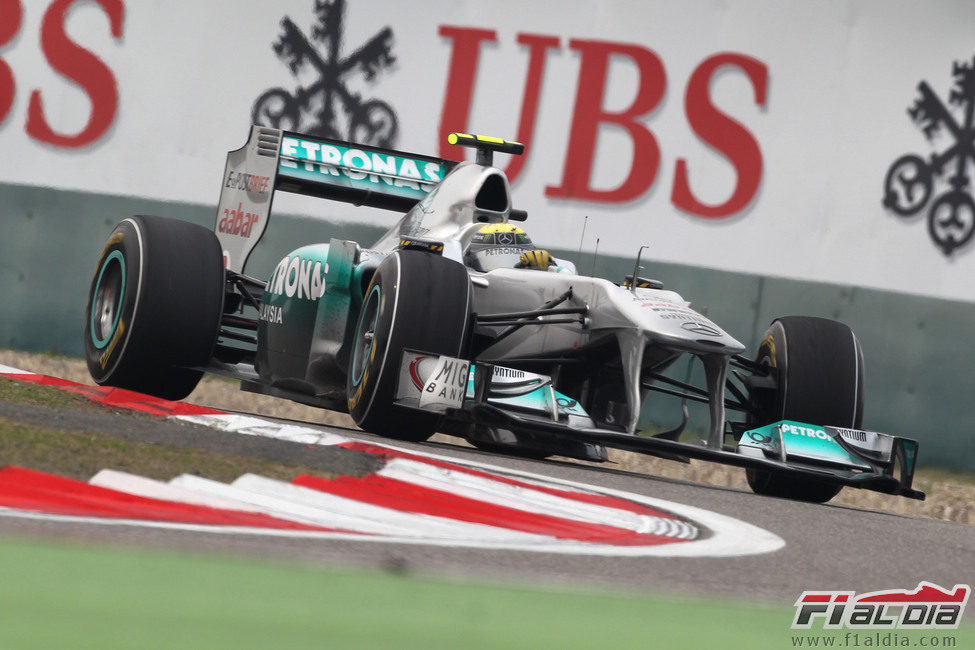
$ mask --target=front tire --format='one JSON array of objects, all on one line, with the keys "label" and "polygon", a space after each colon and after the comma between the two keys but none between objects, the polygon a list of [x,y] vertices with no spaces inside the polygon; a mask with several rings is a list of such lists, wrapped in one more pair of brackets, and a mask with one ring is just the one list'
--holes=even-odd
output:
[{"label": "front tire", "polygon": [[218,335],[224,295],[224,270],[220,245],[212,231],[192,223],[152,216],[134,216],[121,222],[110,235],[100,257],[91,283],[86,311],[84,338],[87,364],[91,375],[98,384],[118,387],[172,400],[182,399],[192,392],[203,373],[192,368],[208,364]]},{"label": "front tire", "polygon": [[426,440],[435,432],[440,420],[440,415],[393,405],[403,349],[408,348],[426,353],[458,357],[463,356],[472,297],[469,275],[460,263],[432,254],[416,251],[396,251],[384,260],[375,273],[366,291],[356,327],[347,381],[348,410],[358,426],[367,431],[395,439],[415,441]]},{"label": "front tire", "polygon": [[[781,420],[792,420],[819,425],[858,429],[862,427],[863,407],[863,357],[859,341],[849,327],[841,323],[823,318],[793,316],[776,319],[768,329],[759,348],[756,360],[767,367],[775,379],[775,389],[759,388],[750,391],[750,398],[758,409],[748,423],[753,426],[762,426]],[[749,469],[745,471],[748,483],[754,493],[824,504],[838,494],[842,486],[813,479],[797,478],[772,471]]]}]

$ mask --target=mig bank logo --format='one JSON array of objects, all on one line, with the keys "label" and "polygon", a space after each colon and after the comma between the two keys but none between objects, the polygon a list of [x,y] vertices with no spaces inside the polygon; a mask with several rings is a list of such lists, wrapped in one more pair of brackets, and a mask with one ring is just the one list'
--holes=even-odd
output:
[{"label": "mig bank logo", "polygon": [[907,154],[897,159],[888,170],[884,185],[883,205],[901,217],[910,218],[929,205],[932,194],[937,193],[927,212],[927,228],[930,238],[945,256],[949,257],[958,249],[969,243],[975,233],[975,202],[970,185],[968,161],[975,163],[975,129],[972,122],[975,109],[975,58],[972,63],[955,62],[952,71],[954,83],[945,104],[924,80],[918,84],[919,96],[907,112],[933,145],[944,143],[944,151],[933,153],[928,160],[917,154]]},{"label": "mig bank logo", "polygon": [[288,66],[299,85],[292,91],[282,88],[273,88],[263,93],[254,104],[252,111],[252,123],[323,137],[388,148],[394,147],[398,133],[398,124],[395,112],[386,102],[375,99],[364,99],[349,87],[350,76],[357,73],[366,81],[373,81],[379,71],[389,68],[395,61],[392,51],[393,33],[389,27],[385,27],[348,56],[341,56],[345,0],[315,0],[314,11],[316,18],[309,39],[287,15],[281,20],[282,33],[273,46],[274,51]]}]

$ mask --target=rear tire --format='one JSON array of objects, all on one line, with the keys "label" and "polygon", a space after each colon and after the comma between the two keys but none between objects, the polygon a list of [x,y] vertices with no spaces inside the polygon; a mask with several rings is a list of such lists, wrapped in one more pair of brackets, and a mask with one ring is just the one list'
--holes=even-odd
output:
[{"label": "rear tire", "polygon": [[440,421],[440,415],[393,405],[399,376],[403,348],[408,348],[428,353],[459,357],[463,355],[472,297],[469,275],[460,263],[432,254],[416,251],[397,251],[388,256],[377,269],[366,291],[355,332],[347,382],[349,413],[361,429],[390,438],[413,441],[427,440],[436,430]]},{"label": "rear tire", "polygon": [[213,232],[198,225],[178,220],[147,216],[134,216],[121,222],[110,236],[101,254],[91,283],[86,311],[84,338],[87,364],[92,377],[98,384],[118,387],[172,400],[182,399],[193,391],[203,373],[189,368],[207,365],[218,335],[224,295],[224,271],[221,248]]},{"label": "rear tire", "polygon": [[[794,316],[777,319],[768,329],[759,348],[756,360],[769,368],[776,380],[775,390],[757,389],[750,391],[750,398],[758,407],[758,413],[750,419],[750,424],[756,427],[787,419],[823,426],[834,426],[857,429],[862,426],[863,406],[863,358],[859,342],[850,328],[835,321],[813,317]],[[842,487],[813,479],[797,478],[771,471],[748,469],[745,476],[754,493],[824,504],[838,494]]]}]

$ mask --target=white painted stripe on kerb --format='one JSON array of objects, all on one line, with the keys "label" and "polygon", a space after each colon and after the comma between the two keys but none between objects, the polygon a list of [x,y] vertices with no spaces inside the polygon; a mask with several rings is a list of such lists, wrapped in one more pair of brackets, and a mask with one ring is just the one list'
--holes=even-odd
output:
[{"label": "white painted stripe on kerb", "polygon": [[221,414],[181,415],[169,416],[174,419],[224,431],[277,439],[304,444],[331,446],[351,441],[349,439],[333,433],[298,425],[288,424],[281,424],[257,417],[227,413]]},{"label": "white painted stripe on kerb", "polygon": [[[253,474],[246,474],[232,483],[228,488],[294,503],[321,511],[312,518],[316,523],[327,523],[328,527],[357,532],[424,539],[462,540],[492,546],[513,544],[532,545],[549,545],[562,542],[549,536],[522,532],[500,527],[461,521],[418,513],[407,513],[330,494]],[[210,507],[261,513],[283,519],[296,520],[293,512],[282,512],[270,507],[260,507],[247,501],[249,495],[237,492],[241,500],[215,495],[216,491],[226,495],[235,493],[208,479],[186,478],[168,483],[106,468],[89,480],[90,484],[144,497]],[[552,513],[564,515],[568,519],[615,525],[611,518],[575,517],[570,513]],[[309,518],[299,514],[298,521],[309,522]],[[486,502],[507,505],[486,498]]]},{"label": "white painted stripe on kerb", "polygon": [[565,519],[620,528],[642,534],[666,535],[682,539],[692,539],[697,535],[697,530],[683,522],[681,527],[674,526],[672,520],[589,503],[491,479],[459,471],[401,458],[397,458],[390,461],[378,474],[385,477],[479,501],[511,508],[526,512],[557,517]]},{"label": "white painted stripe on kerb", "polygon": [[201,493],[240,500],[260,508],[263,513],[276,518],[371,535],[380,535],[389,540],[413,539],[420,541],[438,539],[445,543],[455,542],[473,546],[488,546],[507,543],[527,544],[531,545],[550,543],[550,538],[497,528],[416,514],[401,512],[331,495],[254,475],[246,475],[231,485],[192,475],[182,475],[173,479],[172,484]]},{"label": "white painted stripe on kerb", "polygon": [[325,516],[342,517],[348,524],[340,527],[349,530],[423,538],[462,539],[473,541],[481,540],[491,543],[549,543],[553,540],[546,536],[527,533],[481,524],[460,521],[418,513],[408,513],[330,494],[316,490],[252,474],[246,474],[233,482],[233,487],[255,493],[270,496],[319,510]]},{"label": "white painted stripe on kerb", "polygon": [[770,553],[785,547],[785,540],[771,532],[738,519],[701,508],[615,489],[584,484],[573,481],[490,464],[470,459],[460,459],[447,455],[423,452],[390,445],[383,445],[393,450],[424,456],[432,459],[456,464],[528,482],[620,498],[661,510],[706,526],[713,534],[709,538],[674,544],[667,544],[643,549],[636,552],[602,553],[591,550],[591,554],[668,556],[685,557],[729,557]]},{"label": "white painted stripe on kerb", "polygon": [[20,374],[36,374],[30,372],[0,364],[0,374],[7,374],[11,375]]},{"label": "white painted stripe on kerb", "polygon": [[110,469],[103,469],[90,479],[90,484],[143,497],[177,502],[191,505],[258,513],[264,513],[263,509],[243,501],[235,500],[184,488],[168,483],[128,473]]},{"label": "white painted stripe on kerb", "polygon": [[[713,534],[705,539],[645,547],[624,547],[581,543],[576,545],[565,543],[546,546],[508,546],[509,549],[597,555],[631,556],[728,557],[769,553],[783,548],[786,541],[771,532],[737,519],[699,508],[665,500],[607,488],[600,488],[576,482],[502,467],[477,461],[382,444],[385,448],[456,464],[541,485],[562,486],[569,489],[616,497],[661,510],[703,525]],[[282,425],[253,416],[233,416],[227,415],[171,416],[178,419],[225,430],[288,440],[293,434],[286,429],[292,425]],[[304,427],[296,427],[308,430],[310,438],[316,435],[324,442],[318,444],[335,445],[353,441],[340,435]],[[422,542],[435,546],[483,546],[478,543],[469,544],[458,541],[426,540]],[[370,537],[370,539],[394,541],[390,538]],[[316,444],[307,439],[301,439],[305,444]],[[682,534],[680,529],[673,531],[676,536]]]},{"label": "white painted stripe on kerb", "polygon": [[[262,512],[275,517],[301,523],[332,528],[345,528],[340,516],[327,516],[322,511],[275,497],[244,490],[214,480],[188,474],[184,474],[172,479],[171,484],[179,487],[227,499],[238,500],[260,508]],[[351,530],[357,530],[354,526]]]},{"label": "white painted stripe on kerb", "polygon": [[[607,545],[553,540],[548,544],[505,544],[487,545],[481,541],[407,537],[392,537],[322,531],[308,531],[237,526],[191,524],[174,522],[65,515],[34,512],[0,507],[0,517],[41,521],[106,526],[115,526],[184,531],[226,535],[240,535],[337,541],[353,541],[357,543],[388,543],[453,548],[471,548],[525,551],[557,554],[636,557],[641,556],[711,556],[711,553],[673,553],[675,549],[686,549],[705,542],[687,542],[646,547],[618,547]],[[741,555],[744,553],[729,553],[728,555]]]}]

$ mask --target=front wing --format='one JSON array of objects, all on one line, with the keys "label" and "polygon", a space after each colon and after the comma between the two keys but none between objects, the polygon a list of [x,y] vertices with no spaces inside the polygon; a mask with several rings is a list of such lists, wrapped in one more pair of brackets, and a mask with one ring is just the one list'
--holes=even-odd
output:
[{"label": "front wing", "polygon": [[[594,457],[593,449],[608,447],[678,460],[693,458],[885,493],[923,500],[926,494],[912,487],[918,444],[912,439],[880,433],[785,421],[746,431],[735,445],[723,444],[717,449],[703,440],[683,442],[658,437],[639,435],[597,427],[577,402],[555,390],[549,377],[519,370],[405,351],[395,403],[405,407],[442,412],[447,431],[476,437],[487,428],[508,433],[514,441],[539,449],[547,447],[554,453],[594,460],[605,460],[604,450],[600,458]],[[455,379],[462,373],[464,381]]]}]

